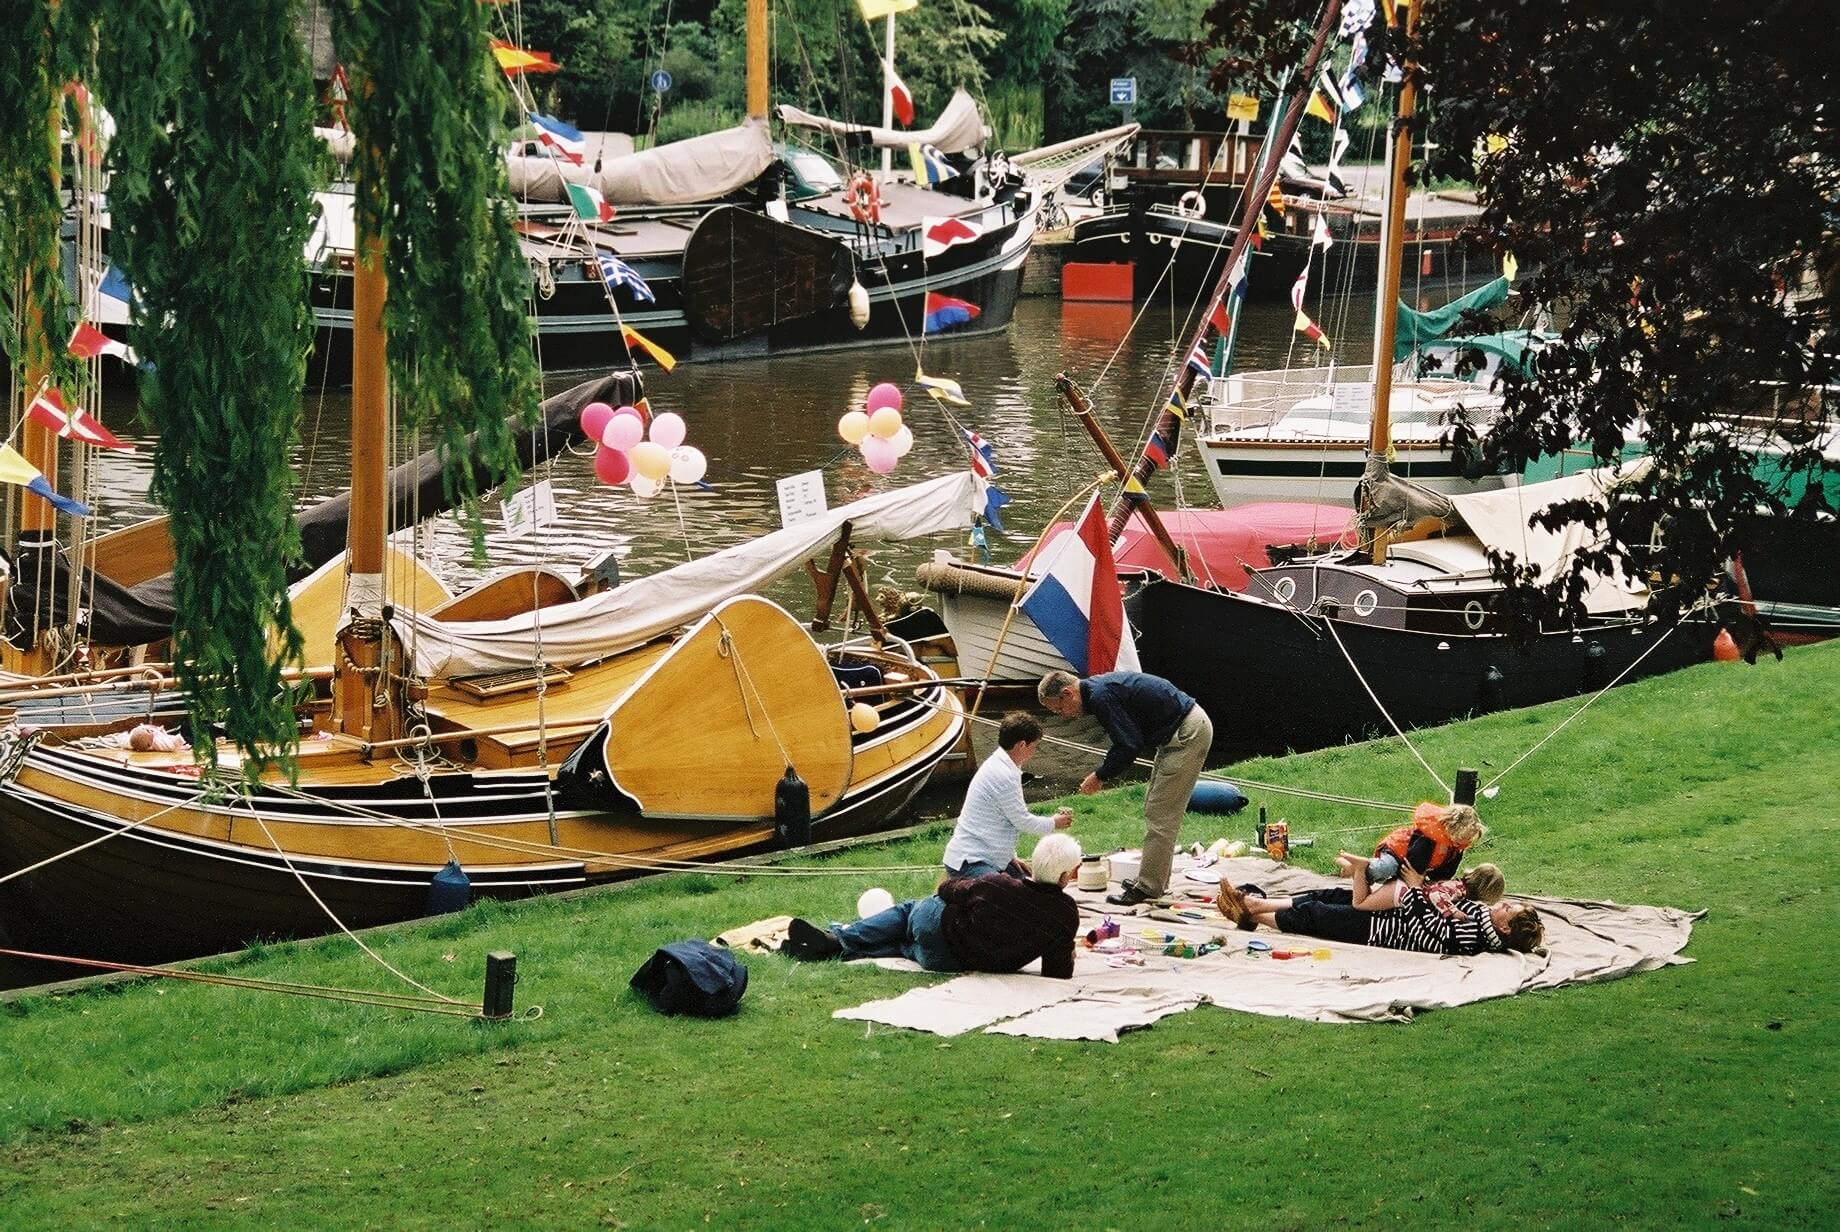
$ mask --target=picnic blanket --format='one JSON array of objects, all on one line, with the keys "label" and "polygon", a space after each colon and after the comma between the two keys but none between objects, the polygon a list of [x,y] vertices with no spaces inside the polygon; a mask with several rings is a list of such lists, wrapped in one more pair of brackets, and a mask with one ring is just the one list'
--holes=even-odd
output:
[{"label": "picnic blanket", "polygon": [[[1678,953],[1690,941],[1692,923],[1705,914],[1671,908],[1516,895],[1539,906],[1546,929],[1544,953],[1440,956],[1298,938],[1264,929],[1248,934],[1216,919],[1190,920],[1140,907],[1127,912],[1104,904],[1104,893],[1068,890],[1081,905],[1084,927],[1095,927],[1107,913],[1122,924],[1120,942],[1137,948],[1136,955],[1109,955],[1079,948],[1072,980],[1055,980],[1029,974],[967,974],[836,1012],[832,1016],[953,1036],[973,1031],[1051,1039],[1117,1040],[1120,1033],[1204,1004],[1247,1012],[1325,1022],[1408,1022],[1421,1010],[1450,1007],[1535,989],[1601,981],[1691,961]],[[1260,858],[1222,860],[1204,869],[1179,856],[1171,887],[1175,895],[1209,893],[1223,872],[1235,885],[1253,881],[1275,896],[1346,883]],[[1223,938],[1222,950],[1193,960],[1163,955],[1164,934],[1194,943]],[[1248,946],[1255,938],[1279,950],[1329,950],[1330,958],[1275,959]],[[880,966],[920,970],[903,960],[876,960]]]}]

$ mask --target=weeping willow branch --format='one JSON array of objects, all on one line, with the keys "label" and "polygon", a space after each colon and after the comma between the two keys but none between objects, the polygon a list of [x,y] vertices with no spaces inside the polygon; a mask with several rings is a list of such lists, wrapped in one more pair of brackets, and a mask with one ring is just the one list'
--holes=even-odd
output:
[{"label": "weeping willow branch", "polygon": [[[74,393],[85,378],[82,366],[61,345],[68,326],[69,299],[60,263],[60,228],[63,212],[58,190],[60,94],[75,65],[69,49],[69,30],[55,5],[43,0],[0,0],[0,133],[0,301],[8,310],[0,314],[0,341],[9,356]],[[22,303],[13,299],[22,290]]]},{"label": "weeping willow branch", "polygon": [[355,181],[382,188],[357,202],[359,231],[386,238],[388,364],[397,403],[409,425],[432,430],[444,461],[444,483],[449,501],[464,510],[476,553],[484,553],[474,461],[502,479],[516,477],[514,438],[517,423],[535,420],[538,387],[527,305],[529,276],[513,229],[514,214],[502,156],[507,95],[502,77],[487,54],[488,37],[479,0],[345,0],[337,10],[341,53],[359,69],[350,109],[357,141]]},{"label": "weeping willow branch", "polygon": [[[281,673],[301,658],[286,591],[288,564],[299,556],[290,450],[296,438],[312,324],[302,254],[311,226],[322,155],[312,138],[312,85],[305,54],[293,32],[295,0],[86,0],[100,28],[103,95],[119,126],[110,150],[114,257],[135,289],[135,345],[148,366],[139,379],[142,411],[158,431],[151,491],[169,512],[176,551],[174,655],[198,731],[217,721],[242,754],[248,778],[278,762],[290,765],[298,734]],[[215,761],[214,741],[193,741],[205,761]]]}]

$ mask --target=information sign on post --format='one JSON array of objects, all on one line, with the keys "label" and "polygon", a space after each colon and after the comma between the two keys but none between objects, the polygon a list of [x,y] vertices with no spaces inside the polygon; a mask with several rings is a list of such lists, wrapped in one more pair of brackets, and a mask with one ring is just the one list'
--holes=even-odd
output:
[{"label": "information sign on post", "polygon": [[1137,81],[1135,77],[1123,77],[1110,79],[1110,103],[1115,106],[1132,107],[1137,101]]},{"label": "information sign on post", "polygon": [[827,509],[822,471],[814,470],[779,479],[777,487],[782,527],[787,528],[823,515]]},{"label": "information sign on post", "polygon": [[650,73],[649,82],[652,89],[660,94],[666,92],[673,86],[673,78],[669,71],[661,68]]}]

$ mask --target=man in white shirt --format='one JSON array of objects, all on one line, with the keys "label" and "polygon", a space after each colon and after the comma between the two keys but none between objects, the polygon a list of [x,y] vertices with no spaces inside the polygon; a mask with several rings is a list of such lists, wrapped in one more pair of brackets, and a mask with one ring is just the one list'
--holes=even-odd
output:
[{"label": "man in white shirt", "polygon": [[978,769],[968,789],[966,800],[944,854],[944,865],[950,878],[969,878],[1004,872],[1015,862],[1018,839],[1022,832],[1040,835],[1069,828],[1072,822],[1072,810],[1064,807],[1048,818],[1033,813],[1027,808],[1022,789],[1021,771],[1039,747],[1043,732],[1037,720],[1023,713],[1010,713],[1000,722],[997,748]]}]

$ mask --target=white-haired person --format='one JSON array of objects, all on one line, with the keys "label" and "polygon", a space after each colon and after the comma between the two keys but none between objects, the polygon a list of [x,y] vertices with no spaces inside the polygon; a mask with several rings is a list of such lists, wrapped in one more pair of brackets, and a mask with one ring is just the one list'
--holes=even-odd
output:
[{"label": "white-haired person", "polygon": [[1063,890],[1075,878],[1083,854],[1078,841],[1059,831],[1039,839],[1030,857],[1031,876],[1025,879],[1004,873],[948,880],[929,898],[905,901],[853,923],[819,927],[803,919],[792,920],[784,953],[800,961],[904,956],[930,971],[1012,973],[1039,957],[1044,977],[1071,978],[1079,914],[1076,903]]},{"label": "white-haired person", "polygon": [[1082,679],[1064,670],[1044,674],[1038,685],[1038,700],[1050,712],[1066,718],[1090,713],[1106,732],[1112,744],[1102,763],[1079,784],[1081,794],[1091,794],[1128,771],[1139,756],[1153,755],[1153,764],[1144,805],[1146,829],[1139,872],[1106,901],[1128,907],[1160,898],[1167,892],[1175,846],[1188,804],[1211,747],[1214,730],[1210,718],[1196,701],[1162,677],[1136,672],[1112,672]]}]

